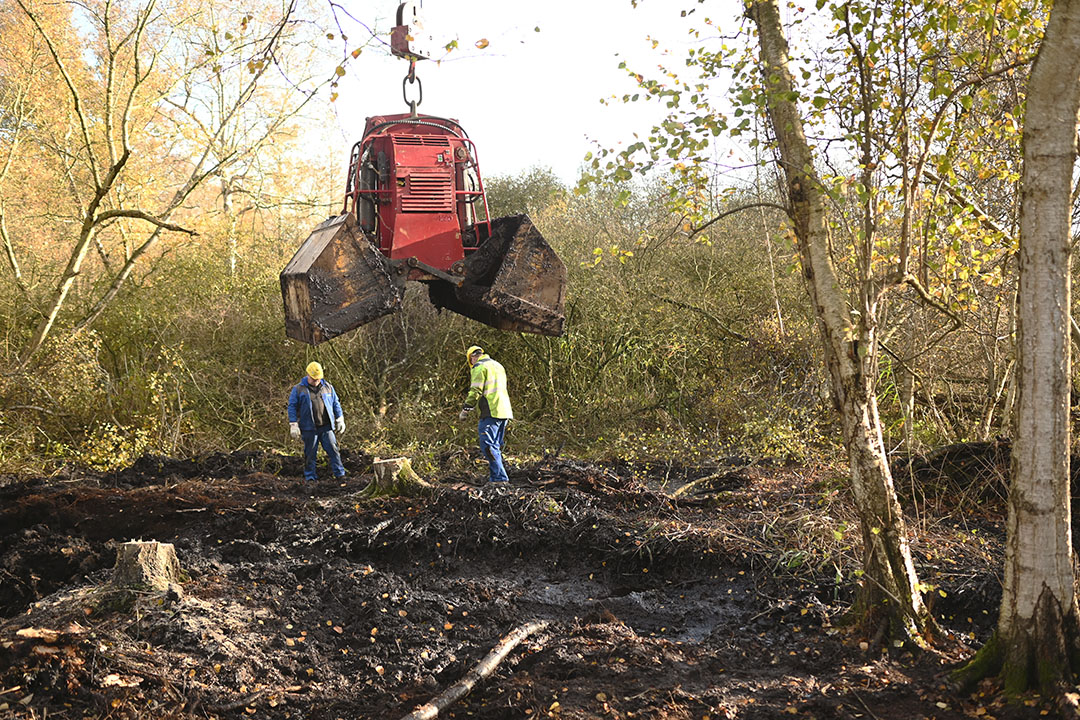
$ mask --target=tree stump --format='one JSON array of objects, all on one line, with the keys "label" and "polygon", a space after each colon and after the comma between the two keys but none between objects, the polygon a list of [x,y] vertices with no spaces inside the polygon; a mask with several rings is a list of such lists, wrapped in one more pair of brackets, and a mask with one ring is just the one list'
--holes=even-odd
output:
[{"label": "tree stump", "polygon": [[161,592],[169,589],[170,584],[178,583],[181,578],[181,570],[173,544],[142,540],[126,542],[118,548],[112,583],[115,587],[145,586]]},{"label": "tree stump", "polygon": [[388,496],[411,496],[431,493],[434,489],[432,485],[418,476],[412,468],[409,458],[403,457],[382,459],[375,457],[373,461],[374,480],[360,493],[371,497]]}]

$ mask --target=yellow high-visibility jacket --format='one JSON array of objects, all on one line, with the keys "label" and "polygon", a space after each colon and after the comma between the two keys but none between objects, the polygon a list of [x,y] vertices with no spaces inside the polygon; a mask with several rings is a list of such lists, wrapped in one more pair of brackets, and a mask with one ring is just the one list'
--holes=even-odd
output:
[{"label": "yellow high-visibility jacket", "polygon": [[506,372],[500,363],[483,354],[471,369],[470,376],[470,388],[465,403],[465,410],[479,408],[481,418],[512,419],[513,413],[507,389]]}]

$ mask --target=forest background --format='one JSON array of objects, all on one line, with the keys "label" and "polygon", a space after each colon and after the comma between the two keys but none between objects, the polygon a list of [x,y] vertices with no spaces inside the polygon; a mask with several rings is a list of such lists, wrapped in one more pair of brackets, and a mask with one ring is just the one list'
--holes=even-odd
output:
[{"label": "forest background", "polygon": [[[668,71],[656,80],[626,68],[641,90],[624,102],[658,100],[673,112],[646,142],[591,157],[580,186],[567,187],[546,167],[486,180],[493,216],[527,211],[569,267],[566,335],[557,339],[501,333],[429,306],[422,288],[412,288],[405,310],[314,349],[284,338],[278,273],[315,224],[336,211],[342,191],[341,157],[313,158],[303,152],[304,126],[319,121],[365,52],[385,52],[375,35],[341,41],[334,5],[292,3],[250,11],[238,2],[194,2],[50,4],[5,0],[0,28],[0,231],[6,256],[0,298],[0,472],[119,467],[146,453],[181,456],[216,450],[263,448],[291,452],[283,402],[309,360],[319,359],[342,398],[350,424],[342,445],[374,454],[410,454],[420,466],[473,444],[473,428],[453,422],[466,388],[465,346],[480,343],[508,368],[517,415],[508,454],[523,459],[551,452],[639,460],[678,456],[685,463],[727,455],[801,463],[836,460],[841,449],[814,313],[807,300],[761,114],[737,109],[731,118],[708,108],[704,82],[726,58],[738,69],[750,30],[706,34],[687,62],[688,81]],[[882,38],[846,43],[872,20],[838,16],[835,38],[897,70],[857,103],[836,76],[843,54],[800,57],[803,78],[818,83],[805,102],[851,156],[826,152],[837,234],[859,236],[869,214],[876,225],[872,248],[834,248],[841,282],[856,288],[866,269],[892,263],[901,235],[915,258],[909,283],[899,283],[883,311],[877,397],[888,450],[911,451],[1008,433],[1013,398],[1015,261],[1023,81],[1040,23],[1038,5],[964,14],[947,5],[919,7],[926,36],[901,47]],[[752,160],[736,174],[709,152],[705,137],[740,135]],[[761,91],[748,72],[738,92],[748,107]],[[905,147],[905,161],[874,162],[882,147]],[[907,99],[893,93],[904,73],[918,81]],[[905,169],[917,163],[922,174],[915,183]],[[1003,30],[1001,12],[1018,20]]]}]

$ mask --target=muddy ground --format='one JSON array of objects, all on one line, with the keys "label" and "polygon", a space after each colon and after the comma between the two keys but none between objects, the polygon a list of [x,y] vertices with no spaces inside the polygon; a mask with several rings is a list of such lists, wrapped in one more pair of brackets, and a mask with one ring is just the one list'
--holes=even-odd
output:
[{"label": "muddy ground", "polygon": [[[447,461],[434,496],[369,500],[360,493],[370,479],[370,458],[346,454],[347,480],[302,485],[298,460],[259,452],[183,460],[145,458],[119,474],[7,480],[0,490],[0,718],[400,718],[459,680],[506,635],[531,620],[549,624],[516,647],[488,679],[444,713],[453,718],[877,718],[1044,717],[1038,697],[1009,707],[994,702],[992,684],[963,697],[945,687],[944,672],[965,654],[962,646],[944,654],[879,653],[840,624],[857,579],[858,539],[841,470],[729,465],[688,468],[665,463],[596,465],[558,458],[512,467],[510,487],[473,487],[461,481],[477,470]],[[924,490],[918,477],[897,482],[921,500],[908,506],[917,563],[939,619],[955,638],[976,648],[992,627],[998,601],[1003,506],[994,493],[960,508],[943,501],[950,493]],[[136,538],[174,543],[186,576],[180,592],[121,592],[108,587],[117,544]],[[706,480],[678,496],[677,489],[700,477]]]}]

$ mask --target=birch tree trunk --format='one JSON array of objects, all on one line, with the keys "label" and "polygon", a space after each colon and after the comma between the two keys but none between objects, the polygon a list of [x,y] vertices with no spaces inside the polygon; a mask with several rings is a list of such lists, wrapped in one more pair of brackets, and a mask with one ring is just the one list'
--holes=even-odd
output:
[{"label": "birch tree trunk", "polygon": [[908,545],[906,529],[886,457],[876,399],[878,344],[876,326],[878,310],[868,274],[863,277],[854,315],[848,311],[848,299],[840,286],[829,253],[830,241],[825,197],[804,131],[789,64],[788,48],[776,0],[759,0],[750,4],[747,11],[757,27],[768,116],[777,140],[794,220],[797,249],[802,272],[818,321],[834,401],[840,415],[864,544],[864,578],[850,617],[867,634],[879,639],[924,645],[931,639],[935,626],[924,603]]},{"label": "birch tree trunk", "polygon": [[1016,401],[1003,594],[996,633],[973,660],[954,677],[967,687],[983,677],[1000,673],[1007,694],[1014,695],[1033,687],[1056,696],[1070,715],[1076,716],[1076,701],[1065,694],[1080,668],[1080,630],[1072,549],[1069,476],[1070,314],[1070,189],[1077,149],[1076,136],[1080,106],[1080,0],[1056,0],[1029,80],[1023,139],[1024,158],[1020,220]]}]

